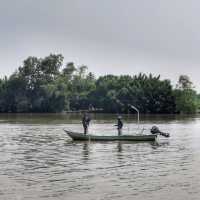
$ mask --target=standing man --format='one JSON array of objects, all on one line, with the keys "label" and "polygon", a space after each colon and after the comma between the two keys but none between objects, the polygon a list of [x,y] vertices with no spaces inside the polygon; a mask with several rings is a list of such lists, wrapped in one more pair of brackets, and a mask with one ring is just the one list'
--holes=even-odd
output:
[{"label": "standing man", "polygon": [[91,119],[87,113],[84,113],[83,115],[82,122],[84,130],[84,131],[85,136],[88,132],[88,129]]},{"label": "standing man", "polygon": [[114,126],[117,126],[118,134],[118,136],[121,136],[122,132],[123,125],[122,118],[121,116],[118,116],[117,120],[117,124]]}]

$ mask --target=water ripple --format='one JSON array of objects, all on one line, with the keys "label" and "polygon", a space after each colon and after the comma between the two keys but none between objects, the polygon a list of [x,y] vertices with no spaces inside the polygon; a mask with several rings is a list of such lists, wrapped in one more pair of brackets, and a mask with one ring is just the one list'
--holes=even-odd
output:
[{"label": "water ripple", "polygon": [[[200,191],[200,172],[199,168],[200,158],[200,126],[197,126],[200,119],[198,118],[190,123],[185,124],[179,120],[172,123],[160,124],[163,129],[170,130],[173,134],[170,139],[161,139],[154,143],[141,143],[119,142],[98,143],[82,142],[72,142],[63,131],[64,125],[60,124],[49,125],[43,124],[4,124],[2,121],[0,125],[1,130],[0,137],[0,199],[36,199],[40,200],[51,199],[67,199],[74,200],[79,199],[86,200],[100,199],[98,200],[121,199],[143,199],[147,200],[164,199],[199,199]],[[74,124],[69,124],[68,128],[81,130],[81,126]],[[93,131],[97,129],[105,128],[103,124],[97,124],[96,128],[93,127]],[[112,129],[108,134],[116,134]],[[149,127],[148,122],[145,126]]]}]

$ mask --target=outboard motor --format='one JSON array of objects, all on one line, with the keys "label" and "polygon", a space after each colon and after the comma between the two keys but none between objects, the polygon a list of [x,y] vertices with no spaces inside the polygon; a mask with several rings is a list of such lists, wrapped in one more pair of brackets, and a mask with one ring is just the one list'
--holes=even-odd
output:
[{"label": "outboard motor", "polygon": [[170,137],[170,134],[168,133],[161,132],[157,126],[153,126],[150,131],[151,131],[152,134],[157,134],[161,135],[165,137]]}]

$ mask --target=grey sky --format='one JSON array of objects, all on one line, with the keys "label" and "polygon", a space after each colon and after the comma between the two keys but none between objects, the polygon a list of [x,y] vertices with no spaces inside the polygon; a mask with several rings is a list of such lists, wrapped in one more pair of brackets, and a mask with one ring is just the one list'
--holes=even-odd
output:
[{"label": "grey sky", "polygon": [[180,74],[188,74],[191,78],[199,92],[200,90],[200,58],[199,54],[200,50],[200,2],[196,0],[136,0],[17,0],[0,0],[0,23],[1,27],[0,36],[0,75],[2,76],[11,74],[22,62],[26,58],[31,55],[41,57],[48,55],[50,53],[62,53],[65,58],[65,62],[73,61],[77,64],[84,64],[88,66],[90,71],[98,75],[111,73],[118,74],[134,74],[140,72],[159,74],[164,78],[170,78],[175,82]]}]

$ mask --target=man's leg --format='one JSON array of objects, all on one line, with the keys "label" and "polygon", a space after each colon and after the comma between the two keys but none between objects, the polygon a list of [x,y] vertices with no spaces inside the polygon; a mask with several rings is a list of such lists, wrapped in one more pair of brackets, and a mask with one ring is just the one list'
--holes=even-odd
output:
[{"label": "man's leg", "polygon": [[121,136],[121,131],[122,133],[121,129],[118,129],[118,136]]},{"label": "man's leg", "polygon": [[84,126],[84,135],[88,134],[87,133],[87,128],[88,127]]}]

